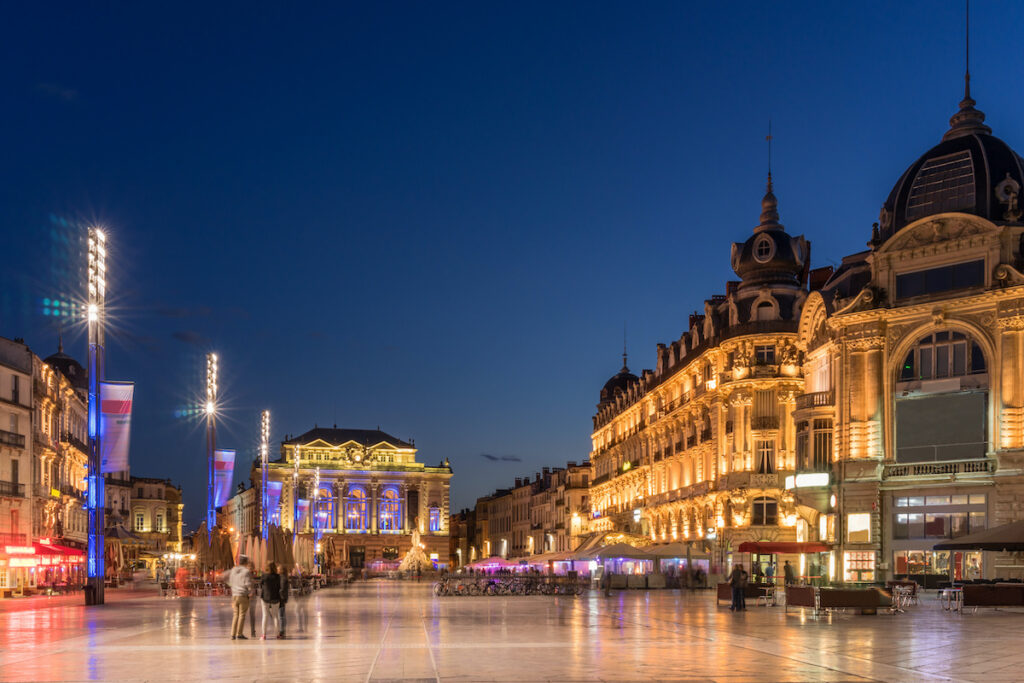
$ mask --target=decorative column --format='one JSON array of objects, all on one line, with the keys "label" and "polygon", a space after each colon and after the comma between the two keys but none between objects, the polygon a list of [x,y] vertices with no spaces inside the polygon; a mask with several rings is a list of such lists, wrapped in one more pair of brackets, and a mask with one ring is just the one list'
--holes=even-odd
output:
[{"label": "decorative column", "polygon": [[371,520],[370,529],[371,533],[376,534],[379,532],[378,522],[379,510],[379,496],[380,484],[374,482],[369,485],[368,488],[370,492],[370,510]]}]

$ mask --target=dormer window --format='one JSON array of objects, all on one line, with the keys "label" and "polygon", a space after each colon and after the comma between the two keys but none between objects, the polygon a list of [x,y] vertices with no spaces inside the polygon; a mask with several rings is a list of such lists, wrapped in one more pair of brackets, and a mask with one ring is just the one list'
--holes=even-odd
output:
[{"label": "dormer window", "polygon": [[756,240],[753,250],[754,258],[760,263],[764,263],[768,261],[774,256],[775,248],[774,241],[766,235],[763,235]]}]

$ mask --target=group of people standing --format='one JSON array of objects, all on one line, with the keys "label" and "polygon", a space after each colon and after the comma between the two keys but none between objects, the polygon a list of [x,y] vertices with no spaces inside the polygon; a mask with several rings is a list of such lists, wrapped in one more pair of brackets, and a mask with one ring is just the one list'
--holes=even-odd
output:
[{"label": "group of people standing", "polygon": [[[257,582],[252,572],[250,559],[240,555],[237,565],[220,576],[219,580],[227,584],[231,590],[233,615],[231,630],[231,640],[248,640],[244,634],[246,617],[249,612],[251,598],[258,595],[262,605],[262,632],[261,639],[266,640],[268,621],[272,622],[272,630],[275,626],[277,631],[276,639],[286,638],[286,606],[291,593],[289,577],[272,562],[268,566],[268,571],[262,574]],[[255,627],[253,619],[253,634],[255,637]]]},{"label": "group of people standing", "polygon": [[[732,598],[731,611],[741,611],[746,609],[745,596],[750,577],[742,564],[736,564],[730,573],[728,582],[731,587]],[[795,570],[787,559],[783,566],[784,580],[784,585],[796,585],[797,578]],[[774,567],[770,564],[766,575],[771,583],[774,577]]]}]

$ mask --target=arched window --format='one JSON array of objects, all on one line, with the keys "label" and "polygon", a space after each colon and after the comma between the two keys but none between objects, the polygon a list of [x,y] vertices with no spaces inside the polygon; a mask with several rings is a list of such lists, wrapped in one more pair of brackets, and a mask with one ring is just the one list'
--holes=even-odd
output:
[{"label": "arched window", "polygon": [[921,339],[915,347],[908,352],[900,371],[900,381],[911,381],[958,377],[986,373],[986,366],[984,356],[979,345],[964,334],[953,331],[943,331],[930,334]]},{"label": "arched window", "polygon": [[401,520],[401,502],[397,488],[393,486],[389,486],[384,489],[380,503],[380,531],[398,531],[402,529]]},{"label": "arched window", "polygon": [[777,524],[778,514],[778,505],[775,499],[764,497],[754,498],[752,505],[752,525],[769,526],[773,526]]},{"label": "arched window", "polygon": [[350,486],[345,501],[345,529],[355,531],[366,531],[369,526],[369,507],[367,494],[364,488],[357,486]]},{"label": "arched window", "polygon": [[757,306],[755,312],[755,319],[759,321],[769,321],[775,319],[774,308],[770,302],[763,301]]},{"label": "arched window", "polygon": [[316,523],[320,529],[337,529],[337,503],[333,489],[329,486],[322,486],[319,490],[319,495],[317,503],[317,514]]}]

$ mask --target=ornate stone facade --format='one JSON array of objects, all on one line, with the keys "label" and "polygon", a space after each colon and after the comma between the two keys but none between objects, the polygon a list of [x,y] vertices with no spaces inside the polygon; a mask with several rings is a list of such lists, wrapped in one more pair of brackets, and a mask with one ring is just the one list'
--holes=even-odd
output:
[{"label": "ornate stone facade", "polygon": [[[293,491],[297,491],[299,500],[309,500],[311,512],[298,525],[301,533],[312,533],[314,482],[319,470],[319,494],[316,498],[324,535],[335,535],[337,547],[354,567],[368,566],[379,561],[394,561],[410,550],[412,529],[417,527],[427,555],[444,563],[449,555],[449,481],[453,473],[447,460],[432,467],[416,461],[416,446],[377,430],[315,428],[306,433],[282,442],[281,459],[269,465],[268,480],[282,484],[280,505],[274,512],[283,528],[293,529],[295,524]],[[260,476],[257,461],[252,477],[258,503]]]}]

